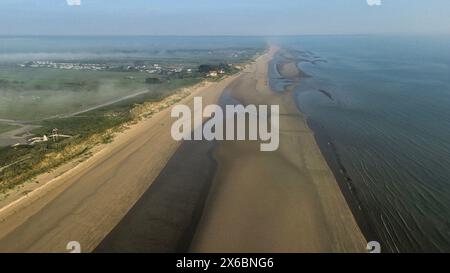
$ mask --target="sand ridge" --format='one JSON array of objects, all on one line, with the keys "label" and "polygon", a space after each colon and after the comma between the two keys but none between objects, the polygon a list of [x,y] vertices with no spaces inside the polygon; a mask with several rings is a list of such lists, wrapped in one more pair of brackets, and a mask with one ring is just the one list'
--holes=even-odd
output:
[{"label": "sand ridge", "polygon": [[309,129],[305,117],[298,111],[290,92],[276,93],[271,91],[268,85],[268,63],[276,52],[277,48],[271,48],[269,52],[261,57],[241,76],[232,83],[228,88],[232,97],[244,104],[278,104],[280,108],[280,146],[277,152],[259,152],[259,142],[251,141],[224,141],[214,153],[219,165],[204,212],[191,247],[192,252],[365,252],[366,242],[347,204],[333,175],[316,144],[313,132]]}]

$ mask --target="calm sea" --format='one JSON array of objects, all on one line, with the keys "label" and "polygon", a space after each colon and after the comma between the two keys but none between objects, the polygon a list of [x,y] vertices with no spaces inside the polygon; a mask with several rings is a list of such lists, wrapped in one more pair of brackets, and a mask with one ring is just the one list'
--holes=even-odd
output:
[{"label": "calm sea", "polygon": [[[384,251],[450,251],[450,37],[374,36],[309,36],[277,39],[283,46],[291,49],[301,60],[298,65],[312,77],[302,80],[294,95],[299,107],[308,117],[310,123],[325,140],[321,146],[338,176],[345,176],[344,183],[355,200],[357,214],[362,214],[370,239],[379,240]],[[303,60],[317,60],[312,63]],[[278,78],[271,80],[282,81]]]}]

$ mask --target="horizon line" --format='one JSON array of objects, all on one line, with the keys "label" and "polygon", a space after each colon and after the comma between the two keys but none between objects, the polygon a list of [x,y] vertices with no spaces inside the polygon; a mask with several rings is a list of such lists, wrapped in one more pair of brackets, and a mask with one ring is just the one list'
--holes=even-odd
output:
[{"label": "horizon line", "polygon": [[370,36],[393,35],[400,35],[404,36],[413,35],[435,35],[450,35],[450,33],[341,33],[329,34],[325,33],[323,34],[274,34],[272,35],[254,34],[191,34],[193,35],[187,34],[0,34],[0,37],[78,37],[82,36],[87,37],[260,37],[264,38],[277,37],[288,37],[311,36]]}]

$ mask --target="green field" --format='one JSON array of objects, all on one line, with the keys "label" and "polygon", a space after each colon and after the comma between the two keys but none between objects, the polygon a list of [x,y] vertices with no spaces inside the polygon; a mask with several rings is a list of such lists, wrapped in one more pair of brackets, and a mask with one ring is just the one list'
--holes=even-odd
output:
[{"label": "green field", "polygon": [[180,87],[185,86],[189,86],[199,81],[199,79],[183,79],[178,80],[174,80],[162,85],[151,92],[137,97],[84,113],[79,115],[63,118],[54,118],[37,122],[41,127],[32,132],[39,136],[50,134],[53,128],[58,128],[61,133],[73,136],[67,139],[62,139],[55,143],[51,142],[37,144],[33,146],[14,147],[0,147],[0,167],[8,165],[19,161],[20,163],[14,165],[0,172],[0,193],[26,181],[38,174],[49,170],[73,158],[86,153],[95,145],[110,142],[113,136],[106,130],[119,130],[124,123],[134,120],[130,110],[137,104],[146,101],[158,101],[168,95],[173,93]]},{"label": "green field", "polygon": [[20,128],[20,126],[7,124],[0,123],[0,134],[16,129]]},{"label": "green field", "polygon": [[4,68],[0,70],[0,118],[18,120],[36,120],[46,118],[53,116],[75,112],[132,94],[152,87],[145,83],[145,79],[149,74],[130,72],[84,71],[61,70],[41,68]]}]

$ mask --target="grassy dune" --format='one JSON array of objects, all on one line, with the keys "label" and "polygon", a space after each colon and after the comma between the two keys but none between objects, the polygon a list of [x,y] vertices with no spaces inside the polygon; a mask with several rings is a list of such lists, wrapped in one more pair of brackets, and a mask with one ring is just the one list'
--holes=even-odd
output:
[{"label": "grassy dune", "polygon": [[110,142],[116,132],[123,130],[128,122],[134,122],[141,118],[141,112],[147,109],[146,117],[150,116],[159,109],[148,110],[148,104],[157,103],[165,103],[160,107],[165,107],[171,103],[176,102],[178,97],[183,94],[176,91],[183,87],[189,86],[200,81],[198,80],[173,81],[159,88],[153,92],[125,101],[78,115],[70,117],[45,120],[39,123],[41,127],[33,131],[36,135],[49,135],[53,127],[58,129],[64,134],[73,136],[67,139],[61,139],[55,142],[40,143],[31,147],[6,147],[0,148],[0,167],[13,164],[0,172],[0,193],[10,189],[32,178],[38,174],[48,171],[66,162],[83,154],[87,154],[96,145]]}]

